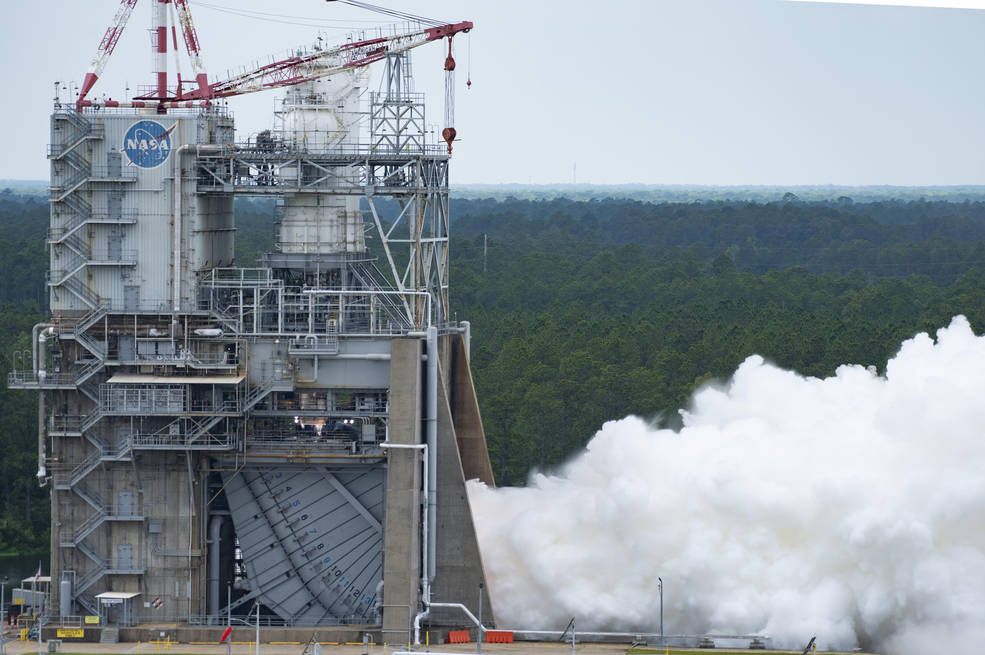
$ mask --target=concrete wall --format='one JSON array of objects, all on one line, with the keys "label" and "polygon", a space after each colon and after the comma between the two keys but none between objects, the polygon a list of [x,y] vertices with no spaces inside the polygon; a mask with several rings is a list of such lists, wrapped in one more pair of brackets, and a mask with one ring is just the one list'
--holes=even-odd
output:
[{"label": "concrete wall", "polygon": [[[414,616],[419,610],[419,591],[421,571],[420,530],[421,500],[421,452],[409,449],[392,449],[388,455],[384,556],[384,577],[383,640],[392,643],[407,643],[411,638],[410,632]],[[421,444],[421,373],[422,340],[418,339],[394,339],[391,346],[390,415],[389,442],[397,444]]]},{"label": "concrete wall", "polygon": [[464,338],[459,334],[449,335],[449,357],[451,374],[445,387],[449,393],[451,409],[464,476],[466,480],[477,479],[492,487],[496,486],[493,471],[488,453],[487,444],[469,362],[465,349]]}]

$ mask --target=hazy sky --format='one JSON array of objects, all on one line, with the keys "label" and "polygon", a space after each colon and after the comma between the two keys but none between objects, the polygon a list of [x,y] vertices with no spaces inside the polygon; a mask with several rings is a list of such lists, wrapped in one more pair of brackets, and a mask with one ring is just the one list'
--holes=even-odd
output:
[{"label": "hazy sky", "polygon": [[[452,183],[570,182],[577,163],[577,182],[676,184],[985,184],[985,11],[758,0],[494,0],[422,0],[418,2],[373,0],[443,20],[473,20],[477,26],[469,37],[455,39],[458,66],[457,127],[461,142],[456,146]],[[81,80],[97,45],[118,6],[117,0],[7,2],[0,49],[7,73],[6,98],[0,109],[9,136],[0,178],[47,179],[48,118],[55,80]],[[377,17],[321,0],[191,0],[206,64],[213,79],[223,77],[227,69],[311,40],[318,30],[295,17],[318,18],[332,40],[342,41],[347,31]],[[121,98],[125,85],[150,84],[149,0],[140,1],[95,93]],[[439,124],[442,113],[443,46],[429,45],[414,51],[417,85],[432,95],[431,117]],[[241,137],[270,126],[274,95],[269,93],[230,100]],[[272,14],[265,21],[229,14],[227,8]],[[468,92],[463,84],[470,69],[473,86]]]}]

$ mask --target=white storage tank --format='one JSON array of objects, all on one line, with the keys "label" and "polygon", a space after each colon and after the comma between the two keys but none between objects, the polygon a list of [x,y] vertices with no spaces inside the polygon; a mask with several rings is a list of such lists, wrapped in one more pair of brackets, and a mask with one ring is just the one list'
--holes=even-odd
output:
[{"label": "white storage tank", "polygon": [[[359,68],[292,88],[283,99],[276,114],[281,127],[276,135],[292,147],[309,152],[339,152],[343,154],[355,153],[360,142],[363,119],[360,106],[368,85],[368,69]],[[357,198],[312,193],[308,194],[284,194],[278,249],[281,253],[319,255],[328,254],[361,253],[366,250],[362,216]],[[305,179],[318,179],[327,175],[324,169],[313,167],[300,172]],[[337,168],[328,175],[341,177],[346,175],[345,168]],[[284,170],[281,175],[297,176],[297,170]]]}]

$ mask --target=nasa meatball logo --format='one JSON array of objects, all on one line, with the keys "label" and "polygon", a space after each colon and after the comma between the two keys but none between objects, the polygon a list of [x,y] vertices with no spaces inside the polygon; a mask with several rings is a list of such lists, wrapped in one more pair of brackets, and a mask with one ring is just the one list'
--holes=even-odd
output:
[{"label": "nasa meatball logo", "polygon": [[171,150],[171,142],[170,135],[177,125],[167,128],[157,122],[149,120],[142,120],[133,124],[126,132],[123,142],[123,151],[129,159],[132,165],[147,169],[154,168],[162,164],[167,160]]}]

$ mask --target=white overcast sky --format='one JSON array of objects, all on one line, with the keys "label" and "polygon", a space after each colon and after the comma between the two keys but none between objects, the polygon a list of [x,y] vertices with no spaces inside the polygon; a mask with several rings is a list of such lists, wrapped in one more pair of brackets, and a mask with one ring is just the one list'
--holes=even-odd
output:
[{"label": "white overcast sky", "polygon": [[[910,185],[985,184],[985,10],[752,0],[422,0],[418,1],[372,0],[447,21],[472,20],[477,25],[470,37],[456,39],[458,82],[456,126],[462,141],[456,145],[452,183],[568,183],[577,164],[577,181],[600,184],[887,184]],[[98,43],[118,6],[117,0],[6,2],[0,49],[7,74],[1,114],[8,133],[0,178],[47,179],[48,124],[54,80],[81,80]],[[294,17],[342,21],[326,34],[341,42],[347,31],[377,17],[320,0],[191,0],[206,64],[214,79],[231,67],[312,40],[317,30]],[[120,98],[125,85],[150,84],[149,0],[140,1],[95,93]],[[429,45],[414,51],[417,86],[431,93],[430,117],[441,122],[443,46]],[[229,100],[242,136],[271,126],[272,93]],[[218,8],[268,12],[268,21],[235,16]],[[959,0],[951,4],[981,6],[982,2]],[[473,84],[468,92],[463,84],[469,69]]]}]

